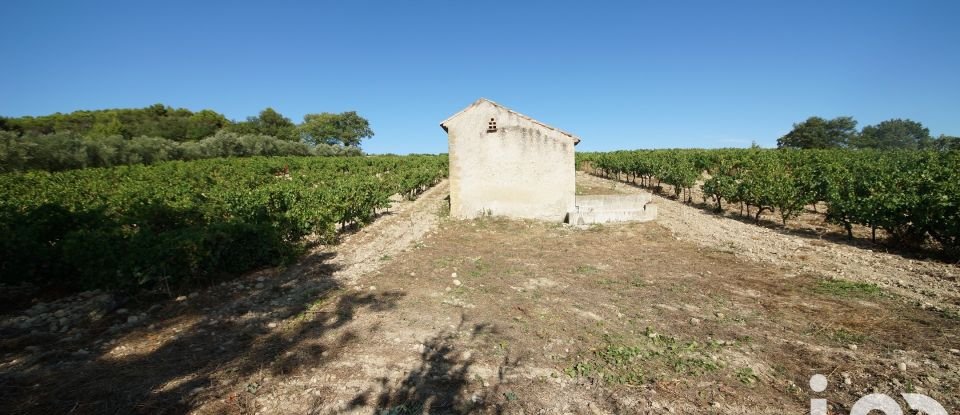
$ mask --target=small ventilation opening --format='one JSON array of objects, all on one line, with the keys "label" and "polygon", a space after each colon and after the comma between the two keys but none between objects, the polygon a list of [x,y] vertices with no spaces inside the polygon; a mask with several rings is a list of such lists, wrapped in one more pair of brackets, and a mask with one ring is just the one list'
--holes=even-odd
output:
[{"label": "small ventilation opening", "polygon": [[494,118],[491,118],[488,124],[487,132],[490,133],[495,132],[497,131],[497,127],[496,122]]}]

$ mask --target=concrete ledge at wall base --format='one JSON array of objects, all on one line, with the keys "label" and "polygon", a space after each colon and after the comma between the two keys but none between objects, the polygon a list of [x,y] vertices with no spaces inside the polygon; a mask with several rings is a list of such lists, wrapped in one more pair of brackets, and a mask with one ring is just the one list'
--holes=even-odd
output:
[{"label": "concrete ledge at wall base", "polygon": [[603,223],[628,222],[643,222],[655,220],[657,215],[657,206],[652,203],[652,195],[645,193],[632,195],[599,195],[577,196],[575,202],[575,209],[567,214],[567,223],[575,225],[581,225]]},{"label": "concrete ledge at wall base", "polygon": [[567,222],[574,225],[581,225],[624,222],[646,222],[655,220],[657,215],[657,206],[651,203],[646,205],[643,209],[615,210],[572,211],[568,213]]},{"label": "concrete ledge at wall base", "polygon": [[601,208],[614,210],[621,209],[636,209],[641,208],[652,201],[652,195],[645,192],[644,193],[625,195],[584,195],[575,197],[575,205],[581,212],[586,208]]}]

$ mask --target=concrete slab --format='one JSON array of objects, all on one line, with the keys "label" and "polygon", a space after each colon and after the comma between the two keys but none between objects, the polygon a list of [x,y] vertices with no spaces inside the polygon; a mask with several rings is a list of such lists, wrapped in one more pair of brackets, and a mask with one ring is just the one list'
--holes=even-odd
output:
[{"label": "concrete slab", "polygon": [[648,204],[644,209],[622,210],[604,210],[578,211],[573,211],[568,214],[568,223],[578,225],[601,223],[632,222],[645,222],[655,220],[657,215],[657,206],[653,204]]},{"label": "concrete slab", "polygon": [[655,220],[657,215],[657,206],[651,202],[653,197],[649,193],[621,195],[597,195],[577,196],[575,200],[576,208],[567,214],[567,222],[571,224],[582,225],[600,223],[631,222],[643,222]]},{"label": "concrete slab", "polygon": [[652,195],[648,193],[639,193],[641,194],[618,195],[590,195],[576,196],[574,205],[582,210],[585,208],[628,209],[636,209],[641,208],[652,201]]}]

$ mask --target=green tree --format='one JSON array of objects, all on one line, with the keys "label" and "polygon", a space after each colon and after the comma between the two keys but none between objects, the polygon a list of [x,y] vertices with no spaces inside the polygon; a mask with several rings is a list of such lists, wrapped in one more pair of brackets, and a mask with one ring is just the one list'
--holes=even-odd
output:
[{"label": "green tree", "polygon": [[[5,118],[0,129],[7,131],[14,131],[23,136],[40,136],[58,133],[73,133],[89,137],[105,137],[119,134],[128,139],[140,136],[159,137],[177,141],[194,140],[211,135],[229,123],[225,117],[208,109],[195,114],[188,109],[168,107],[162,104],[155,104],[146,108],[130,109],[80,110],[68,114],[58,113],[35,117]],[[296,139],[295,127],[289,126],[289,139]]]},{"label": "green tree", "polygon": [[229,130],[235,132],[242,134],[254,134],[267,135],[279,139],[290,141],[298,141],[297,127],[292,121],[273,109],[269,107],[260,112],[258,116],[252,117],[248,117],[246,121],[235,124]]},{"label": "green tree", "polygon": [[894,149],[927,149],[933,145],[933,140],[928,129],[919,123],[908,119],[890,119],[878,124],[864,127],[860,135],[851,141],[851,146],[858,148]]},{"label": "green tree", "polygon": [[157,103],[150,106],[146,108],[144,108],[144,112],[152,115],[155,117],[161,117],[166,116],[169,109],[168,107],[161,103]]},{"label": "green tree", "polygon": [[92,137],[100,138],[118,135],[122,135],[123,127],[118,117],[116,112],[105,112],[98,115],[88,135]]},{"label": "green tree", "polygon": [[960,137],[950,136],[945,135],[941,134],[937,139],[933,140],[932,147],[937,150],[941,151],[960,150]]},{"label": "green tree", "polygon": [[223,115],[211,110],[205,109],[191,115],[189,118],[187,133],[188,140],[197,140],[214,135],[218,131],[230,123]]},{"label": "green tree", "polygon": [[849,142],[857,136],[856,126],[857,122],[851,117],[844,116],[829,120],[814,116],[799,124],[794,124],[793,130],[776,141],[779,148],[841,148],[847,146]]},{"label": "green tree", "polygon": [[340,145],[354,147],[359,147],[361,139],[373,137],[374,133],[369,126],[369,122],[354,111],[349,111],[338,114],[330,113],[308,114],[304,116],[304,121],[299,127],[301,138],[305,141],[314,145],[319,144]]},{"label": "green tree", "polygon": [[266,135],[272,136],[282,140],[293,141],[297,141],[297,135],[296,126],[292,121],[273,109],[269,107],[260,112],[258,119],[259,119],[260,133]]}]

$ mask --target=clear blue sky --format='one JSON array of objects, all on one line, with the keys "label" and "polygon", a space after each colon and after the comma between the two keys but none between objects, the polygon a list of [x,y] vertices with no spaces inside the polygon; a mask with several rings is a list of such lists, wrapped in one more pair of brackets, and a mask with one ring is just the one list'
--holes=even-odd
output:
[{"label": "clear blue sky", "polygon": [[37,115],[83,109],[138,107],[159,103],[196,110],[211,108],[239,120],[270,106],[299,123],[305,113],[355,110],[370,120],[376,136],[363,145],[369,153],[446,152],[446,140],[438,122],[483,96],[584,138],[578,150],[676,147],[771,146],[797,122],[809,116],[854,116],[862,126],[897,117],[923,122],[934,135],[960,133],[960,1],[636,1],[626,2],[548,1],[347,1],[328,2],[158,1],[5,1],[0,34],[4,49],[0,66],[0,116]]}]

